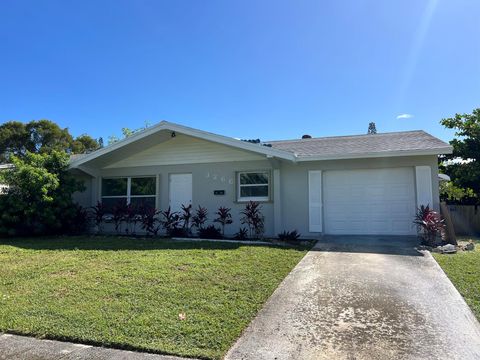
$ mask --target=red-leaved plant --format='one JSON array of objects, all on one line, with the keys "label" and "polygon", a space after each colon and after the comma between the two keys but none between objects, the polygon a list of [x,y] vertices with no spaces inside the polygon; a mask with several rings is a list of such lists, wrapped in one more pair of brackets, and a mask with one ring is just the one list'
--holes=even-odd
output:
[{"label": "red-leaved plant", "polygon": [[424,244],[430,246],[435,246],[437,241],[437,236],[439,236],[443,239],[445,232],[445,226],[444,221],[441,217],[440,214],[433,210],[428,206],[421,205],[417,210],[416,215],[414,219],[414,223],[419,227]]},{"label": "red-leaved plant", "polygon": [[254,237],[258,239],[263,237],[264,229],[264,217],[261,211],[261,206],[259,202],[250,201],[245,205],[245,209],[241,213],[242,217],[241,219],[241,223],[247,226],[249,230],[249,234],[250,238],[254,238]]},{"label": "red-leaved plant", "polygon": [[222,231],[222,237],[225,237],[225,226],[233,223],[232,216],[230,212],[232,210],[223,206],[218,209],[216,213],[214,213],[218,216],[213,221],[218,223],[221,225]]}]

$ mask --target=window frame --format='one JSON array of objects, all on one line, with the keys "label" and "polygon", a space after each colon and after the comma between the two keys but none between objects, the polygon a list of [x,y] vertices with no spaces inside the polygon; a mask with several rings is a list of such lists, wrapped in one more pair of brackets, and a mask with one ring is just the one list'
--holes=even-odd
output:
[{"label": "window frame", "polygon": [[[137,176],[109,176],[101,178],[100,195],[100,199],[103,201],[104,198],[115,199],[126,199],[126,204],[129,205],[132,198],[154,198],[156,205],[157,203],[158,179],[156,175],[139,175]],[[151,178],[155,179],[155,193],[152,195],[132,195],[131,190],[132,178]],[[127,179],[127,190],[126,195],[102,195],[103,191],[103,179]]]},{"label": "window frame", "polygon": [[[237,194],[236,201],[239,202],[247,202],[251,201],[262,202],[269,202],[271,199],[272,178],[270,170],[248,170],[244,171],[237,171],[236,176],[236,190]],[[255,174],[258,173],[266,174],[268,181],[267,183],[257,184],[241,184],[240,178],[242,174]],[[255,196],[241,197],[241,187],[254,187],[256,186],[267,186],[268,192],[267,196]]]}]

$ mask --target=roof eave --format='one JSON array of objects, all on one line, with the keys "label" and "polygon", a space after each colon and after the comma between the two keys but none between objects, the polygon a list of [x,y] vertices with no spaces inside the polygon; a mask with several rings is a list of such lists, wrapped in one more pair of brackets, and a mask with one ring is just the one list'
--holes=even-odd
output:
[{"label": "roof eave", "polygon": [[178,132],[187,135],[222,144],[257,153],[263,154],[270,157],[275,157],[286,160],[296,161],[296,158],[294,154],[290,152],[239,140],[228,137],[207,132],[176,124],[164,121],[160,122],[160,123],[130,136],[104,148],[95,151],[77,160],[72,160],[70,163],[70,168],[74,168],[114,151],[122,147],[160,131],[165,130]]},{"label": "roof eave", "polygon": [[323,155],[305,156],[298,156],[297,161],[300,162],[312,161],[331,160],[355,159],[366,158],[380,158],[389,157],[412,156],[422,156],[434,155],[451,154],[454,149],[450,146],[447,147],[434,149],[422,150],[401,150],[397,151],[375,152],[368,153],[348,154]]}]

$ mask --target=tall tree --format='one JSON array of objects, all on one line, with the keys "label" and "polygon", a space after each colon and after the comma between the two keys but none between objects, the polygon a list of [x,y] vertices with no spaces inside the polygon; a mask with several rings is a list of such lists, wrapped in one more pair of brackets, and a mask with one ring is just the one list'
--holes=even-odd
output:
[{"label": "tall tree", "polygon": [[69,154],[74,153],[83,153],[92,151],[98,149],[100,145],[98,141],[85,134],[73,139],[67,128],[62,129],[55,123],[49,120],[34,120],[25,124],[17,121],[11,121],[0,125],[0,163],[9,162],[12,156],[24,157],[27,151],[34,153],[44,153],[54,151],[64,151]]},{"label": "tall tree", "polygon": [[29,134],[26,129],[25,124],[17,121],[11,121],[4,124],[0,125],[0,163],[6,163],[10,157],[14,155],[17,156],[23,156],[26,152],[30,141]]},{"label": "tall tree", "polygon": [[476,195],[474,199],[470,197],[469,202],[477,202],[480,197],[480,108],[472,110],[472,114],[456,114],[454,117],[442,119],[440,123],[447,128],[456,130],[455,133],[456,138],[449,142],[453,147],[453,153],[445,157],[442,166],[443,171],[450,176],[454,184],[459,187],[465,189],[472,189]]}]

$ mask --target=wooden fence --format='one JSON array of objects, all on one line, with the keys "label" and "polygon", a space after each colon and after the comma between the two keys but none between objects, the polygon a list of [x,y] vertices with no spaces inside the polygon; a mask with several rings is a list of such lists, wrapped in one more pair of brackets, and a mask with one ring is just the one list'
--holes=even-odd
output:
[{"label": "wooden fence", "polygon": [[447,205],[450,213],[451,218],[456,235],[480,236],[480,206],[468,205]]}]

